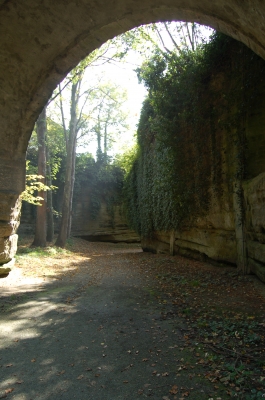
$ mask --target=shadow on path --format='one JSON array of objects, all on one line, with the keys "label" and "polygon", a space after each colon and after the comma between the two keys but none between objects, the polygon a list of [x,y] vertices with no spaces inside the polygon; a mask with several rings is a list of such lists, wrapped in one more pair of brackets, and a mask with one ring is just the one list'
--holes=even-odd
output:
[{"label": "shadow on path", "polygon": [[[148,397],[155,399],[175,399],[186,398],[199,400],[212,398],[217,399],[219,395],[212,385],[202,378],[203,372],[192,352],[184,346],[183,336],[187,327],[183,319],[163,318],[166,306],[158,303],[154,296],[155,289],[147,270],[153,266],[147,264],[144,277],[137,263],[144,257],[143,253],[131,254],[124,251],[101,256],[97,255],[86,261],[82,261],[82,273],[77,273],[71,278],[38,283],[36,287],[11,295],[10,290],[1,292],[1,300],[5,305],[1,313],[0,352],[0,398],[7,397],[12,400],[83,399],[103,400],[128,399],[142,399]],[[91,280],[88,267],[91,261],[98,271],[98,279]],[[221,399],[227,399],[227,395],[223,391]],[[87,275],[83,272],[87,266]]]}]

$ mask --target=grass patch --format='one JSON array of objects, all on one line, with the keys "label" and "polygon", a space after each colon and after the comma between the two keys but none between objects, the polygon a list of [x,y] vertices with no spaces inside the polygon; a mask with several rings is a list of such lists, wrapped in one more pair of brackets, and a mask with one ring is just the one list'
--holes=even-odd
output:
[{"label": "grass patch", "polygon": [[29,256],[33,258],[36,257],[55,257],[59,255],[65,255],[70,253],[70,251],[68,250],[57,247],[47,247],[43,248],[39,247],[22,247],[18,249],[16,257],[17,258],[25,256]]}]

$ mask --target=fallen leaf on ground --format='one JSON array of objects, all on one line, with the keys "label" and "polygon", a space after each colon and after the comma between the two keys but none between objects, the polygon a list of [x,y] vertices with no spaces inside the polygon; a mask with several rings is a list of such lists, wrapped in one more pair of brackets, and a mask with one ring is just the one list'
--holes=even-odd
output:
[{"label": "fallen leaf on ground", "polygon": [[8,394],[14,391],[14,388],[9,388],[5,390],[5,393]]},{"label": "fallen leaf on ground", "polygon": [[61,370],[63,371],[57,373],[56,375],[61,375],[65,373],[65,370]]},{"label": "fallen leaf on ground", "polygon": [[178,392],[178,386],[177,385],[173,385],[170,391],[171,394],[177,394]]}]

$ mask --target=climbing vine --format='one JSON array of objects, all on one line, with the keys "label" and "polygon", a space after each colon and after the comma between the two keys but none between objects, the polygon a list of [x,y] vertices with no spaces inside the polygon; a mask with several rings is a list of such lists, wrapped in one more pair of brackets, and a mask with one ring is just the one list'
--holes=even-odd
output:
[{"label": "climbing vine", "polygon": [[186,50],[181,53],[164,54],[156,52],[151,59],[146,61],[138,71],[138,76],[148,89],[148,97],[143,106],[138,129],[138,154],[132,165],[124,186],[125,203],[130,224],[143,237],[151,237],[154,231],[169,231],[191,223],[195,219],[204,215],[214,202],[220,202],[224,193],[231,193],[235,179],[244,179],[246,175],[246,144],[245,129],[247,115],[254,106],[256,93],[264,68],[264,61],[240,43],[220,33],[215,33],[210,43],[198,47],[196,51]]}]

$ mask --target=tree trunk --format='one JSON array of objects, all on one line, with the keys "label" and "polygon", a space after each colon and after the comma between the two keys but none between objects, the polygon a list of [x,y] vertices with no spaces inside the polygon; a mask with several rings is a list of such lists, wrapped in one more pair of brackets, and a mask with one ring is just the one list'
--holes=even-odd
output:
[{"label": "tree trunk", "polygon": [[102,161],[102,156],[101,139],[101,125],[100,116],[101,108],[100,106],[98,113],[98,119],[95,131],[96,132],[97,140],[97,161],[100,162]]},{"label": "tree trunk", "polygon": [[[42,175],[44,177],[40,180],[45,184],[46,170],[46,148],[45,139],[47,126],[46,125],[46,108],[45,106],[39,117],[37,121],[38,152],[38,175]],[[47,209],[46,200],[46,191],[39,191],[37,195],[43,198],[40,202],[42,206],[37,206],[37,214],[34,240],[32,246],[42,247],[46,247],[46,207]]]},{"label": "tree trunk", "polygon": [[66,169],[64,191],[63,198],[62,211],[62,215],[59,233],[56,243],[56,246],[65,247],[66,241],[70,232],[70,225],[72,208],[72,201],[74,181],[75,161],[75,154],[77,131],[77,117],[78,93],[78,89],[80,82],[78,81],[77,83],[73,83],[72,87],[71,102],[71,116],[70,123],[69,134],[66,145],[67,154],[66,165]]},{"label": "tree trunk", "polygon": [[69,238],[71,233],[72,222],[72,218],[73,200],[73,196],[75,177],[75,166],[76,156],[75,158],[76,150],[76,136],[75,138],[75,142],[73,147],[72,168],[72,175],[71,184],[70,203],[70,211],[69,216],[68,227],[67,238]]},{"label": "tree trunk", "polygon": [[104,137],[104,158],[106,161],[107,155],[107,121],[105,122]]},{"label": "tree trunk", "polygon": [[[54,238],[54,226],[53,205],[53,201],[52,197],[53,195],[52,190],[48,190],[50,191],[47,191],[47,240],[48,242],[52,242]],[[50,156],[48,147],[46,145],[46,151],[47,171],[47,185],[50,186],[52,185],[51,169],[50,162]]]}]

